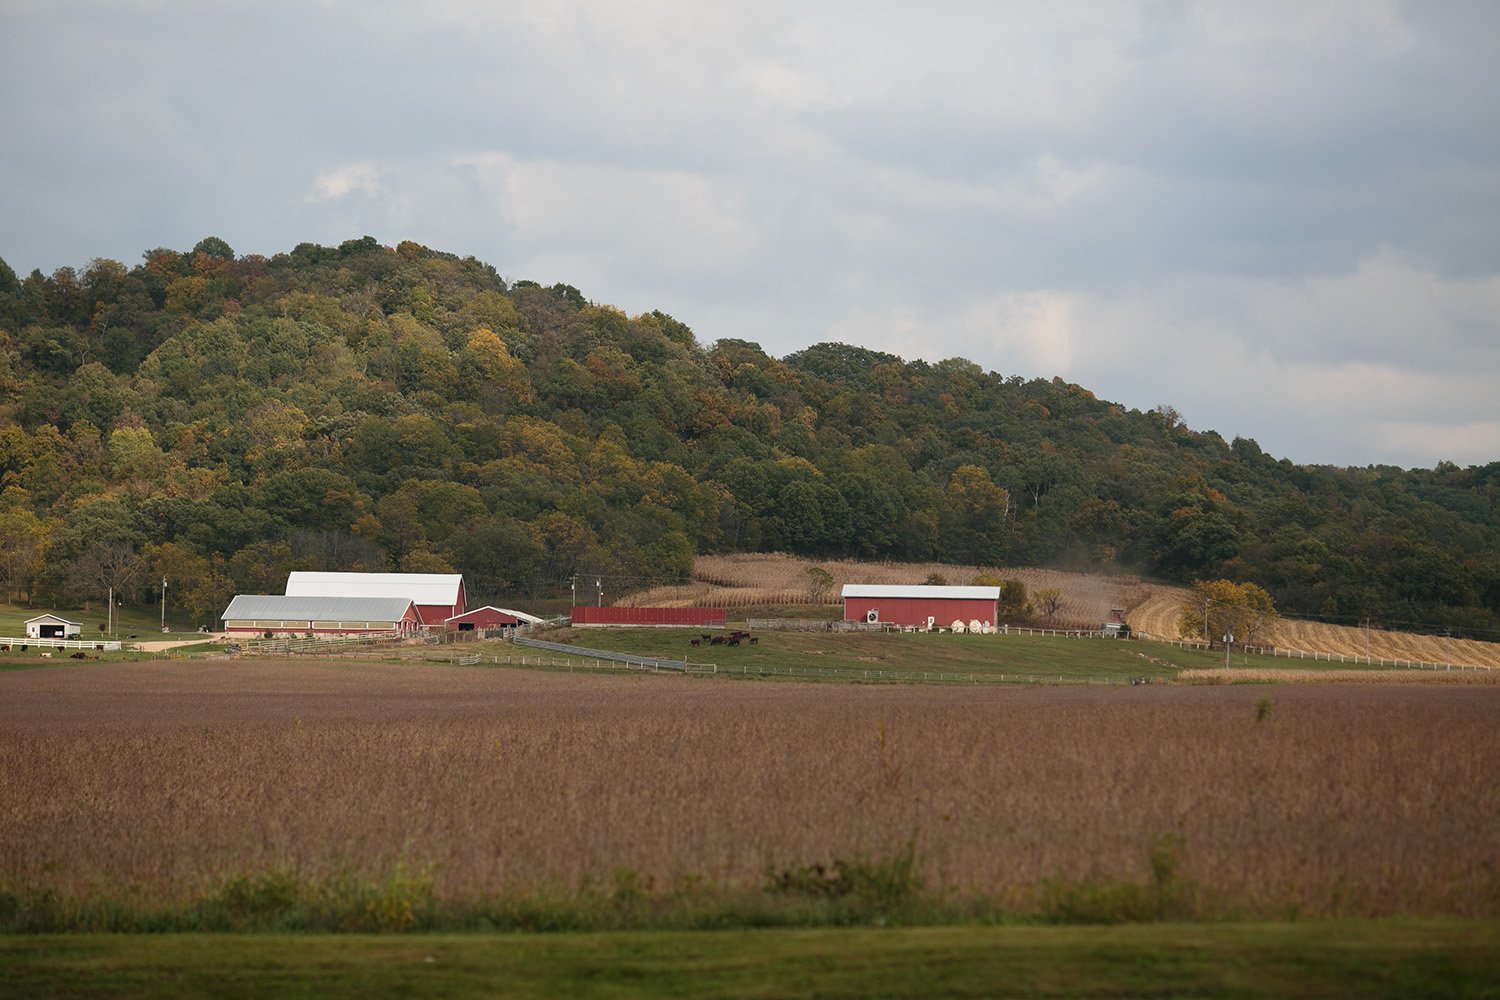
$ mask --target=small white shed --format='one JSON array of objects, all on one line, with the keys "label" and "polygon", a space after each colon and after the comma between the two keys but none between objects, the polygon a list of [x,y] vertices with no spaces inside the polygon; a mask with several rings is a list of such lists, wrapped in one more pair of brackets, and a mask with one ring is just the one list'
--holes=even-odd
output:
[{"label": "small white shed", "polygon": [[48,639],[59,639],[78,638],[81,633],[82,624],[53,614],[47,614],[25,621],[27,638]]}]

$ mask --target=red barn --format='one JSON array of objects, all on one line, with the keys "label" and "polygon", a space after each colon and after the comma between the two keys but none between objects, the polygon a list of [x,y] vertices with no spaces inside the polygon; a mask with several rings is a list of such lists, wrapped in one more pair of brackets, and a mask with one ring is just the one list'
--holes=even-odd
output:
[{"label": "red barn", "polygon": [[308,597],[319,596],[408,598],[415,604],[421,627],[425,629],[442,628],[447,620],[465,612],[465,594],[462,574],[375,573],[294,571],[290,573],[285,592],[287,596]]},{"label": "red barn", "polygon": [[516,627],[522,624],[535,624],[543,621],[538,617],[514,610],[484,606],[447,619],[445,626],[448,631],[482,631]]},{"label": "red barn", "polygon": [[997,624],[1000,588],[991,586],[871,585],[848,584],[843,587],[844,620],[921,627],[947,627],[955,621]]}]

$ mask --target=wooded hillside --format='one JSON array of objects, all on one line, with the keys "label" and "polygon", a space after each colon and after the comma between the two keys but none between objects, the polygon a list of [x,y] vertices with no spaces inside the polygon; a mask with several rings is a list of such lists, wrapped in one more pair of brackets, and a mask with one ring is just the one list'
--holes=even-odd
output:
[{"label": "wooded hillside", "polygon": [[1264,454],[1254,441],[1187,429],[1171,410],[1127,410],[1065,381],[989,373],[961,358],[930,364],[838,344],[820,344],[778,360],[748,341],[701,344],[687,324],[658,311],[630,317],[565,285],[507,284],[492,266],[407,243],[388,249],[369,237],[329,247],[306,244],[274,257],[242,256],[212,236],[187,252],[153,249],[134,268],[109,260],[20,279],[0,260],[0,588],[15,598],[50,604],[99,602],[108,586],[146,601],[169,579],[169,600],[208,622],[235,592],[279,592],[290,569],[464,571],[476,600],[565,596],[572,572],[604,580],[606,596],[687,578],[694,553],[743,551],[1134,572],[1180,582],[1209,576],[1259,582],[1288,614],[1500,638],[1500,465],[1422,469],[1302,467]]}]

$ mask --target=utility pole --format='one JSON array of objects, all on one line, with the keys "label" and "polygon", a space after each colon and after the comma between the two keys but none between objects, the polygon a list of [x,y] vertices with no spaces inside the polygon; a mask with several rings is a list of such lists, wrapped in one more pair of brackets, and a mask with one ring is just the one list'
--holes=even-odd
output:
[{"label": "utility pole", "polygon": [[1229,633],[1225,633],[1224,637],[1225,651],[1225,668],[1227,671],[1230,667],[1230,655],[1231,645],[1234,640],[1233,634]]},{"label": "utility pole", "polygon": [[112,636],[114,633],[114,613],[113,590],[112,585],[108,588],[108,595],[107,626],[108,634]]},{"label": "utility pole", "polygon": [[578,607],[576,594],[577,588],[577,574],[575,573],[570,577],[571,599],[571,603],[570,607]]},{"label": "utility pole", "polygon": [[164,575],[162,582],[161,615],[161,630],[164,634],[167,630],[165,624],[165,609],[167,582],[167,579]]},{"label": "utility pole", "polygon": [[596,579],[597,597],[597,602],[599,607],[602,607],[602,598],[603,594],[602,583],[602,579]]}]

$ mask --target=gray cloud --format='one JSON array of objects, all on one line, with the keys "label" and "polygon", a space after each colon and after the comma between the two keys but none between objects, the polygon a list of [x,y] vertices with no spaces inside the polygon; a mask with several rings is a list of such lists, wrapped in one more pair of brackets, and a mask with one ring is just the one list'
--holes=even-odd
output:
[{"label": "gray cloud", "polygon": [[12,5],[0,12],[0,82],[9,112],[7,156],[0,158],[0,252],[17,270],[47,269],[220,235],[242,252],[276,252],[305,240],[333,242],[365,233],[480,256],[509,276],[568,282],[632,312],[661,307],[694,325],[702,338],[747,337],[781,354],[833,336],[915,357],[965,355],[1002,372],[1068,378],[1134,407],[1171,401],[1198,427],[1253,437],[1274,454],[1335,464],[1485,462],[1500,458],[1500,296],[1500,134],[1491,125],[1500,79],[1488,66],[1500,40],[1500,9],[1489,4],[1267,3],[784,5],[571,2],[210,6],[163,2]]}]

